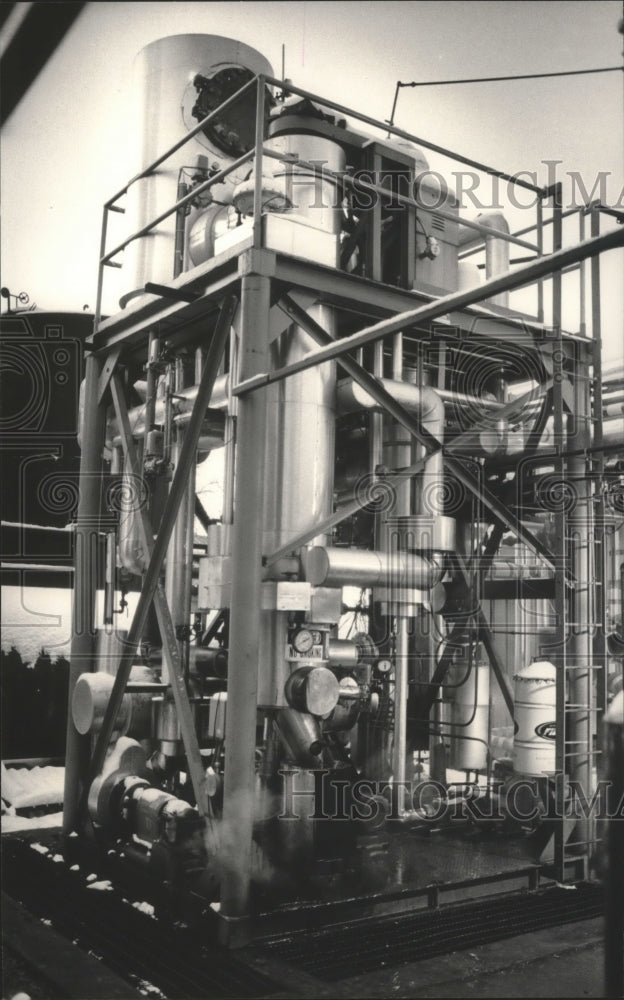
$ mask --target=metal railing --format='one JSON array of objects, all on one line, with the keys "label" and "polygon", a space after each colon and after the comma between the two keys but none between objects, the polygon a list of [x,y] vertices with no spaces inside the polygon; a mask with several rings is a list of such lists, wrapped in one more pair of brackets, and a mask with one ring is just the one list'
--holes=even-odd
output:
[{"label": "metal railing", "polygon": [[[495,235],[497,239],[531,250],[538,256],[543,255],[543,238],[542,201],[551,195],[548,189],[468,157],[397,127],[286,82],[270,76],[259,74],[251,79],[206,116],[184,136],[133,177],[103,205],[94,332],[98,330],[101,321],[104,274],[104,267],[122,267],[113,258],[120,254],[129,244],[151,232],[157,225],[184,207],[245,163],[254,160],[253,242],[256,247],[261,245],[262,202],[260,198],[264,156],[293,163],[292,156],[264,148],[267,86],[279,88],[282,94],[297,95],[382,132],[378,142],[386,142],[389,135],[415,144],[466,166],[530,191],[536,195],[537,220],[535,224],[515,233],[495,231],[474,221],[458,217],[435,205],[435,214],[486,237]],[[195,187],[148,223],[126,237],[111,250],[107,250],[109,212],[125,212],[118,203],[135,183],[150,176],[157,168],[222,114],[255,84],[257,90],[254,146],[246,153]],[[297,164],[320,178],[335,181],[352,189],[381,195],[412,209],[433,208],[422,204],[416,199],[371,182],[297,159]],[[522,235],[535,229],[537,234],[535,244],[523,239]],[[469,252],[479,252],[480,246]]]}]

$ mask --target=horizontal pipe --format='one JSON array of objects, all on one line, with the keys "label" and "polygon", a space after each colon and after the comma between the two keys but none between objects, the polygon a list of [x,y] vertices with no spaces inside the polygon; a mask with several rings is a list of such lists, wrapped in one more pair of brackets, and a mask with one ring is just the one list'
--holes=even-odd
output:
[{"label": "horizontal pipe", "polygon": [[355,667],[358,663],[360,659],[360,649],[356,643],[347,639],[335,639],[331,638],[328,643],[328,659],[330,664],[346,667]]},{"label": "horizontal pipe", "polygon": [[62,566],[47,563],[43,564],[12,562],[2,561],[2,569],[7,570],[18,570],[41,571],[48,573],[57,573],[72,574],[74,571],[74,565],[68,565]]},{"label": "horizontal pipe", "polygon": [[461,309],[491,297],[497,293],[522,287],[559,270],[572,262],[597,255],[608,250],[624,246],[624,230],[614,230],[602,236],[590,238],[570,248],[562,249],[509,273],[492,279],[470,289],[454,292],[428,303],[395,315],[324,347],[313,350],[298,361],[272,372],[263,373],[245,380],[233,388],[232,393],[238,396],[262,387],[329,360],[334,360],[370,343],[374,343],[392,333],[427,324],[453,311]]},{"label": "horizontal pipe", "polygon": [[[174,395],[174,422],[178,425],[184,425],[190,418],[198,389],[198,385],[193,385],[182,390]],[[215,385],[208,409],[227,410],[228,404],[228,392],[229,374],[222,374],[215,381]],[[128,415],[134,438],[143,437],[145,430],[146,404],[143,403],[130,409]],[[121,444],[121,439],[116,418],[112,416],[107,422],[107,444]],[[160,425],[165,422],[166,403],[164,399],[157,399],[154,410],[154,424]]]},{"label": "horizontal pipe", "polygon": [[306,577],[313,586],[407,587],[423,590],[430,589],[441,580],[444,570],[442,559],[426,558],[413,553],[401,552],[392,553],[334,547],[316,546],[309,550],[306,560]]}]

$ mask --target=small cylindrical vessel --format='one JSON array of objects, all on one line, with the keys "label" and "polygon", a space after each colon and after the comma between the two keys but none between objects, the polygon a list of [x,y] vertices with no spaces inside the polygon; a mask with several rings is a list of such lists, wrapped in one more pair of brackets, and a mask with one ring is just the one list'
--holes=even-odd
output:
[{"label": "small cylindrical vessel", "polygon": [[556,723],[556,668],[551,662],[544,660],[536,660],[519,670],[514,677],[515,687],[515,719],[518,728],[514,738],[514,747],[513,758],[516,772],[527,775],[538,776],[555,771]]}]

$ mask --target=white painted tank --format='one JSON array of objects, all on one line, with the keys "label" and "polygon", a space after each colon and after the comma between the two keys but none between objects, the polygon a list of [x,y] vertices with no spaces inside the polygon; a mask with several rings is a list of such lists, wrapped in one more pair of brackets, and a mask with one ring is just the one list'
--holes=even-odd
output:
[{"label": "white painted tank", "polygon": [[556,721],[556,667],[548,660],[536,660],[519,670],[514,677],[515,687],[515,718],[518,729],[515,735],[513,756],[515,772],[525,775],[538,776],[555,771],[556,761],[555,753]]},{"label": "white painted tank", "polygon": [[[200,34],[186,34],[167,37],[149,44],[137,56],[134,68],[134,128],[137,146],[129,173],[138,173],[195,127],[206,114],[258,73],[273,75],[270,63],[253,48],[231,38]],[[198,134],[161,165],[153,175],[136,182],[129,189],[126,208],[127,233],[136,231],[176,202],[179,181],[189,181],[197,171],[198,157],[204,157],[204,165],[224,168],[253,146],[256,97],[255,86],[230,108],[223,121]],[[173,278],[176,220],[174,215],[163,222],[152,233],[130,245],[124,253],[124,294],[121,300],[122,305],[141,291],[147,281],[166,282]],[[242,181],[252,167],[245,165],[214,191],[218,200],[229,201],[234,186]]]}]

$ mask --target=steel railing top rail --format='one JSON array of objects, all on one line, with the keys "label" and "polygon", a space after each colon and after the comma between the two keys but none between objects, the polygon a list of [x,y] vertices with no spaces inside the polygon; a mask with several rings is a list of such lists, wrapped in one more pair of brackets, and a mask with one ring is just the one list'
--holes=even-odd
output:
[{"label": "steel railing top rail", "polygon": [[[283,94],[295,94],[391,135],[407,140],[463,164],[532,191],[542,198],[547,197],[547,189],[431,142],[398,127],[381,121],[285,81],[267,75],[259,74],[250,79],[154,161],[134,176],[104,204],[100,249],[98,283],[94,330],[98,329],[101,317],[103,266],[121,266],[112,263],[112,259],[133,241],[149,233],[153,228],[242,164],[252,159],[256,153],[256,144],[249,152],[197,187],[139,230],[129,235],[111,251],[106,250],[108,211],[123,211],[116,204],[128,191],[133,184],[153,173],[159,166],[235,102],[248,90],[256,85],[259,97],[265,85],[281,88]],[[540,244],[535,245],[522,240],[518,236],[496,231],[496,237],[540,253]],[[491,235],[491,231],[475,222],[452,217],[452,220],[483,235]],[[353,184],[387,195],[387,189],[357,179]],[[413,199],[391,191],[392,197],[412,207],[422,207]],[[261,156],[268,155],[287,161],[289,157],[262,149]],[[323,176],[338,177],[332,171],[319,169],[318,165],[311,168]],[[349,184],[354,180],[346,175],[339,178]],[[539,229],[539,223],[530,229]],[[257,122],[256,139],[259,133]]]}]

